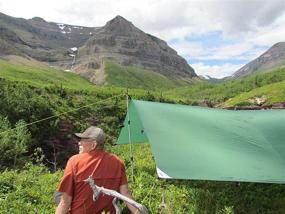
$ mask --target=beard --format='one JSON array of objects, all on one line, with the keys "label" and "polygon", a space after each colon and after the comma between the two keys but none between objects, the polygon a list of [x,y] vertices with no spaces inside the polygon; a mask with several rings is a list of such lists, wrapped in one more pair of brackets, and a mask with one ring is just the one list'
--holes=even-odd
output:
[{"label": "beard", "polygon": [[83,152],[83,147],[81,146],[79,146],[79,154]]}]

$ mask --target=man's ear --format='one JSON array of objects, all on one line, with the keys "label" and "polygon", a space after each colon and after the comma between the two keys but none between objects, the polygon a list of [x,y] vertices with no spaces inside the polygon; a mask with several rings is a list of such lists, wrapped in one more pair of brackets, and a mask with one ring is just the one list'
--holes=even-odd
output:
[{"label": "man's ear", "polygon": [[95,149],[97,146],[97,142],[95,140],[93,143],[92,149]]}]

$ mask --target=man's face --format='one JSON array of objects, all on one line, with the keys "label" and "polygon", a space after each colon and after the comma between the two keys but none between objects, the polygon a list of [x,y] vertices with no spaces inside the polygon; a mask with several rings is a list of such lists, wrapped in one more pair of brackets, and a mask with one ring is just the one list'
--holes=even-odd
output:
[{"label": "man's face", "polygon": [[78,144],[79,146],[79,153],[84,153],[88,152],[92,150],[96,147],[96,141],[95,141],[91,139],[81,139]]}]

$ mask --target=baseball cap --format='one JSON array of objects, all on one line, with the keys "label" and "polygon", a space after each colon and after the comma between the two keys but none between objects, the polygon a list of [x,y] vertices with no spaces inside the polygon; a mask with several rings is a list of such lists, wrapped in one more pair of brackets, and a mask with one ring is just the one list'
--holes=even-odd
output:
[{"label": "baseball cap", "polygon": [[94,140],[99,144],[103,144],[105,139],[105,135],[104,131],[100,128],[93,126],[92,126],[88,128],[82,133],[75,133],[76,136],[80,138],[86,139],[90,139]]}]

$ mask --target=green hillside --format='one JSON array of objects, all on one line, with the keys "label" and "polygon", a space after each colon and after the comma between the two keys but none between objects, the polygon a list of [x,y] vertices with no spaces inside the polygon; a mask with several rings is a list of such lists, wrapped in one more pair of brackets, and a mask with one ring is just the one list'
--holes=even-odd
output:
[{"label": "green hillside", "polygon": [[188,103],[198,105],[207,103],[213,105],[223,106],[238,105],[250,105],[255,104],[250,101],[256,97],[262,96],[266,99],[265,104],[270,104],[278,102],[284,102],[284,92],[285,68],[280,68],[270,72],[260,73],[246,78],[218,83],[211,83],[194,80],[191,85],[183,80],[176,80],[170,79],[160,74],[150,71],[131,67],[123,66],[117,64],[109,61],[105,63],[105,70],[107,75],[105,87],[98,87],[79,75],[54,69],[49,67],[35,64],[31,62],[32,66],[25,66],[17,64],[12,64],[4,60],[0,59],[0,77],[12,81],[16,81],[23,82],[36,87],[51,87],[55,86],[73,90],[85,90],[90,92],[116,94],[125,92],[126,88],[130,88],[130,93],[135,97],[138,93],[142,96],[149,94],[150,89],[153,93],[161,96],[161,91],[164,99],[179,100]]},{"label": "green hillside", "polygon": [[18,81],[25,82],[31,85],[42,87],[54,86],[54,85],[66,87],[71,89],[84,90],[91,90],[95,88],[95,85],[91,83],[86,79],[76,74],[62,71],[51,68],[39,68],[12,64],[4,60],[0,59],[0,77],[13,81]]},{"label": "green hillside", "polygon": [[256,88],[248,92],[242,93],[235,97],[223,103],[223,106],[236,106],[247,105],[251,105],[256,103],[255,98],[262,98],[264,101],[263,105],[267,105],[269,104],[285,102],[285,81],[282,81],[282,82],[270,84],[262,87]]},{"label": "green hillside", "polygon": [[113,86],[129,88],[137,88],[149,90],[165,90],[188,85],[190,84],[185,81],[166,77],[156,72],[148,70],[133,67],[129,66],[123,66],[110,61],[105,62],[106,83],[104,83],[108,86]]},{"label": "green hillside", "polygon": [[[267,105],[276,102],[285,102],[284,96],[282,93],[284,85],[281,82],[285,80],[285,68],[280,68],[273,71],[254,75],[242,79],[229,81],[218,83],[210,83],[204,82],[192,85],[188,87],[182,87],[167,91],[165,95],[175,98],[179,98],[184,101],[188,101],[191,103],[198,103],[202,101],[209,101],[216,105],[221,104],[231,99],[232,101],[227,103],[227,105],[236,103],[240,102],[246,102],[247,100],[242,99],[247,99],[245,95],[238,97],[236,102],[234,100],[235,97],[253,90],[252,97],[255,92],[259,97],[257,91],[262,91],[270,97],[267,101]],[[278,93],[274,93],[274,91],[278,91]]]}]

